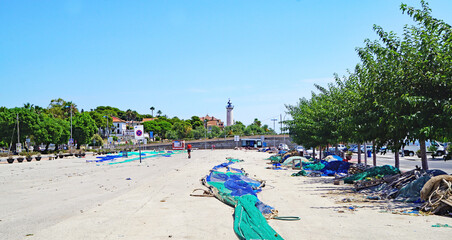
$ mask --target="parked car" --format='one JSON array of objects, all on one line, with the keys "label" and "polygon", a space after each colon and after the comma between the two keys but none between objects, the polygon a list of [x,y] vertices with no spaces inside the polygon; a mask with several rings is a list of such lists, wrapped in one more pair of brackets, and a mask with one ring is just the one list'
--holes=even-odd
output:
[{"label": "parked car", "polygon": [[357,152],[357,146],[352,146],[347,150],[352,152],[355,153]]},{"label": "parked car", "polygon": [[278,149],[281,150],[289,151],[287,150],[289,150],[289,146],[288,148],[287,144],[284,144],[282,143],[278,145]]},{"label": "parked car", "polygon": [[304,148],[301,146],[296,146],[295,149],[296,151],[300,153],[300,152],[304,152]]},{"label": "parked car", "polygon": [[[346,146],[342,144],[338,144],[337,147],[338,150],[341,151],[345,151],[347,150]],[[333,146],[329,148],[328,151],[331,152],[335,152],[336,150],[336,146]]]},{"label": "parked car", "polygon": [[[364,145],[361,145],[361,153],[365,153],[369,151],[372,151],[372,145],[366,145],[366,151],[364,151]],[[351,149],[348,150],[351,151],[354,153],[358,153],[358,147]]]},{"label": "parked car", "polygon": [[[443,144],[437,141],[426,141],[426,151],[429,153],[431,153],[437,156],[441,156],[445,154],[446,153],[445,148]],[[414,156],[420,149],[420,144],[418,140],[417,140],[413,142],[409,142],[403,149],[403,152],[405,156]],[[435,153],[430,152],[428,148],[433,145],[437,148]]]}]

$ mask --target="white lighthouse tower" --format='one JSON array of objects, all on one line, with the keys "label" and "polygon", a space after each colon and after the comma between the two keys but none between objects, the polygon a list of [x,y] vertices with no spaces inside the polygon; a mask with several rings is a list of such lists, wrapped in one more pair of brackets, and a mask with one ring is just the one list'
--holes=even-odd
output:
[{"label": "white lighthouse tower", "polygon": [[226,126],[230,126],[233,125],[233,110],[234,106],[231,103],[230,98],[229,100],[226,107],[227,111],[227,115]]}]

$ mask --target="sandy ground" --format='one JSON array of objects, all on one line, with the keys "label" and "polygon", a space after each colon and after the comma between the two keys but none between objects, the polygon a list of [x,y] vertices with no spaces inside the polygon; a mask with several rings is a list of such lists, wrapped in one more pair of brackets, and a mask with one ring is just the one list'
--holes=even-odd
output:
[{"label": "sandy ground", "polygon": [[[214,198],[190,197],[192,190],[202,187],[198,179],[206,175],[213,166],[224,162],[226,157],[241,158],[246,162],[237,163],[235,167],[244,168],[250,175],[267,181],[266,187],[258,196],[263,202],[278,209],[280,216],[299,216],[301,221],[287,221],[269,220],[269,224],[286,239],[450,239],[452,235],[452,228],[436,228],[431,225],[438,223],[452,225],[452,218],[437,216],[412,216],[391,213],[395,210],[403,210],[408,205],[382,201],[368,201],[360,194],[354,193],[349,185],[332,185],[333,178],[323,177],[319,178],[289,177],[295,170],[269,170],[265,160],[270,154],[252,151],[232,150],[199,150],[193,152],[193,157],[189,160],[185,153],[166,157],[145,159],[140,165],[138,161],[114,165],[89,163],[85,161],[94,157],[83,159],[77,158],[26,162],[0,165],[0,239],[237,239],[233,230],[233,209]],[[350,202],[342,202],[346,198]]]}]

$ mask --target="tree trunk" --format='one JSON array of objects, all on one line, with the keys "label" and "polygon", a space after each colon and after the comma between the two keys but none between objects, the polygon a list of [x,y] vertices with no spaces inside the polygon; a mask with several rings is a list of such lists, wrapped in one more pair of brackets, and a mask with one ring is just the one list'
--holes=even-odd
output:
[{"label": "tree trunk", "polygon": [[367,146],[365,142],[363,146],[364,152],[364,162],[366,167],[367,165],[367,157],[368,159],[367,154],[368,154],[367,151]]},{"label": "tree trunk", "polygon": [[313,157],[315,160],[315,156],[316,150],[315,152],[315,147],[313,147]]},{"label": "tree trunk", "polygon": [[398,146],[396,147],[395,156],[395,168],[399,168],[398,169],[400,168],[399,152],[400,147]]},{"label": "tree trunk", "polygon": [[372,147],[373,145],[372,149],[372,153],[373,153],[372,157],[373,161],[373,166],[375,167],[377,165],[376,162],[376,151],[375,140],[372,141]]},{"label": "tree trunk", "polygon": [[425,140],[423,139],[419,139],[420,145],[420,151],[421,157],[422,169],[424,170],[428,170],[428,163],[427,158],[426,147]]},{"label": "tree trunk", "polygon": [[319,146],[319,159],[322,159],[322,146]]},{"label": "tree trunk", "polygon": [[361,162],[361,144],[358,144],[358,164],[362,163]]}]

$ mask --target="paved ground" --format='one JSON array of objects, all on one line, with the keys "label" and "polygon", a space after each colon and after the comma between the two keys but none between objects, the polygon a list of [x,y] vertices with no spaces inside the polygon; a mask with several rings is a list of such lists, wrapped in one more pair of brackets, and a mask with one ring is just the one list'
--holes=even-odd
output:
[{"label": "paved ground", "polygon": [[[448,173],[448,174],[452,174],[452,160],[445,161],[438,158],[434,159],[430,158],[428,160],[429,169],[439,169],[444,171]],[[400,170],[411,170],[417,166],[421,167],[421,159],[416,156],[411,157],[407,156],[408,157],[400,157]],[[377,165],[394,165],[394,153],[388,153],[384,155],[377,154]],[[367,158],[367,165],[372,165],[372,158]],[[352,159],[357,159],[357,154],[352,155]],[[364,162],[364,155],[362,155],[362,162]]]}]

